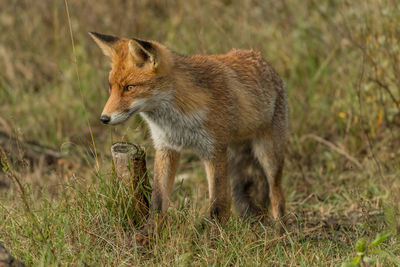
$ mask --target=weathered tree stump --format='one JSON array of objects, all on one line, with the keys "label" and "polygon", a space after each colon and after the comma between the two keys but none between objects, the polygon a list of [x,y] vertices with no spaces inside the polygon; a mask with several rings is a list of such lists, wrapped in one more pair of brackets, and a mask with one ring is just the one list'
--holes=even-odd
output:
[{"label": "weathered tree stump", "polygon": [[124,142],[119,142],[112,145],[111,150],[116,176],[126,185],[131,186],[135,203],[135,213],[143,217],[147,217],[149,210],[149,199],[151,192],[149,180],[147,172],[146,161],[146,155],[144,149],[138,145]]}]

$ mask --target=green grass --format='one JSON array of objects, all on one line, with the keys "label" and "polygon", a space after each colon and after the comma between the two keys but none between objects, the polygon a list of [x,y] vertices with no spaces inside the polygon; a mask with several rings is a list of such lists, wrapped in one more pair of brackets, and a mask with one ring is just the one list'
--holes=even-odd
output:
[{"label": "green grass", "polygon": [[[52,190],[61,191],[55,197],[45,189],[41,190],[38,197],[34,198],[28,193],[29,212],[34,213],[35,221],[31,218],[18,193],[9,193],[2,206],[2,216],[5,222],[0,229],[6,243],[18,257],[33,265],[63,264],[84,265],[95,265],[99,263],[106,265],[162,265],[172,264],[177,266],[188,265],[227,265],[250,266],[269,264],[315,266],[335,265],[353,256],[355,241],[360,237],[373,238],[376,233],[390,228],[390,220],[381,214],[367,215],[371,211],[381,210],[374,207],[374,197],[365,200],[363,190],[346,188],[355,188],[357,181],[333,186],[336,177],[332,177],[330,181],[326,181],[333,192],[325,193],[321,188],[316,188],[317,195],[305,198],[298,192],[300,185],[286,186],[288,193],[289,224],[283,237],[275,234],[270,224],[262,225],[256,222],[243,221],[237,216],[232,217],[225,225],[216,225],[206,218],[205,188],[194,189],[193,185],[185,185],[186,181],[177,186],[173,202],[175,207],[170,209],[166,223],[160,233],[152,237],[149,248],[138,247],[135,242],[136,231],[129,221],[129,204],[129,198],[124,202],[118,198],[126,188],[123,184],[116,184],[112,174],[91,174],[89,179],[76,177],[60,184]],[[380,257],[378,261],[383,266],[393,263],[400,250],[398,237],[394,236],[385,243],[383,248],[389,252],[390,257]],[[184,205],[184,200],[188,196],[193,200],[190,205]],[[193,183],[197,182],[201,183],[205,180],[199,177]],[[378,196],[383,194],[377,191]]]},{"label": "green grass", "polygon": [[[22,1],[0,2],[0,130],[25,140],[53,147],[68,154],[69,160],[55,167],[38,163],[30,164],[17,156],[9,166],[23,185],[26,193],[23,198],[13,179],[0,171],[0,182],[10,184],[8,188],[0,188],[0,240],[16,257],[32,266],[65,265],[101,265],[247,266],[264,265],[337,266],[355,256],[355,243],[360,238],[373,239],[377,233],[389,230],[393,235],[379,247],[387,253],[377,255],[377,266],[398,265],[400,252],[400,149],[400,77],[399,73],[400,57],[400,7],[396,0],[307,1],[207,1],[112,1],[68,1],[71,25],[75,42],[75,55],[72,51],[69,27],[64,1],[43,0],[39,2]],[[284,175],[284,190],[287,198],[288,222],[286,232],[282,237],[272,231],[272,222],[265,225],[254,222],[244,221],[235,215],[224,225],[216,225],[207,219],[207,188],[204,171],[196,156],[187,151],[182,158],[178,176],[187,178],[176,182],[172,203],[164,227],[151,241],[148,248],[139,247],[135,241],[135,234],[126,186],[117,182],[111,171],[110,145],[115,141],[126,140],[146,146],[150,170],[154,154],[147,126],[136,117],[123,125],[111,128],[100,124],[98,117],[107,98],[107,60],[86,32],[95,31],[122,36],[147,38],[160,41],[179,53],[224,53],[233,47],[260,50],[287,83],[290,107],[291,135]],[[95,153],[88,124],[93,134],[97,157]],[[190,206],[184,205],[186,197],[191,199]]]}]

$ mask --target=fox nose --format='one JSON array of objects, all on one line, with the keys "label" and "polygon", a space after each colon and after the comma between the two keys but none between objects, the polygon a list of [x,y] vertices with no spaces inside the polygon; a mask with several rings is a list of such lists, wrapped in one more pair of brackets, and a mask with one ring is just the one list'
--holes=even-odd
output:
[{"label": "fox nose", "polygon": [[101,115],[100,119],[104,124],[108,124],[110,122],[111,118],[110,116],[105,115]]}]

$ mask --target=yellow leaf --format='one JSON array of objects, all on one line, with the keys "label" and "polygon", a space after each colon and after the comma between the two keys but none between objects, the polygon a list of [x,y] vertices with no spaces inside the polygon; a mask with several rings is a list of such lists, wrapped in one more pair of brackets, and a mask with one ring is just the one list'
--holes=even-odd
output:
[{"label": "yellow leaf", "polygon": [[340,118],[346,118],[346,113],[342,112],[339,112],[338,115]]},{"label": "yellow leaf", "polygon": [[378,117],[376,121],[377,125],[380,125],[382,123],[383,117],[383,111],[381,108],[379,111]]}]

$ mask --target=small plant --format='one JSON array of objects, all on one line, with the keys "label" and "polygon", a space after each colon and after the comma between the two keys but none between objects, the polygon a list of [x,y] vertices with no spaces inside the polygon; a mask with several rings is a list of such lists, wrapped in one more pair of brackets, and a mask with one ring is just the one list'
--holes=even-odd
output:
[{"label": "small plant", "polygon": [[342,263],[341,267],[354,267],[361,266],[365,267],[375,263],[375,259],[370,256],[375,255],[387,255],[387,253],[383,250],[376,248],[383,242],[391,236],[391,231],[385,231],[377,234],[374,240],[369,244],[367,240],[363,238],[359,239],[356,243],[355,249],[356,247],[357,256],[353,258],[353,262],[348,262]]}]

